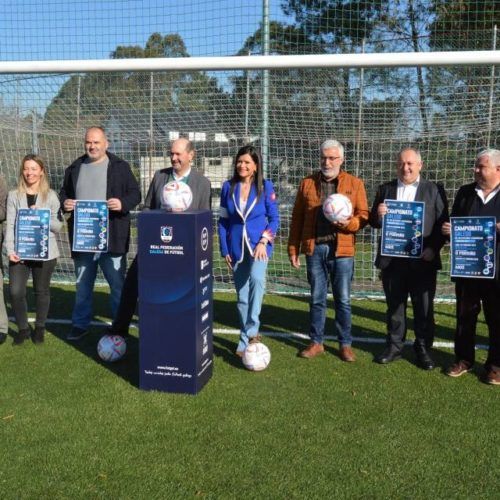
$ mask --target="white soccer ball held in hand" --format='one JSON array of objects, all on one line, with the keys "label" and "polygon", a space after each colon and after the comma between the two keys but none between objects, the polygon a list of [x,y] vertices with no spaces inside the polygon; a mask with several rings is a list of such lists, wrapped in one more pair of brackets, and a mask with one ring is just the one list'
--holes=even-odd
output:
[{"label": "white soccer ball held in hand", "polygon": [[193,197],[190,187],[184,182],[171,181],[163,187],[162,198],[163,205],[166,210],[173,211],[186,211],[191,205]]},{"label": "white soccer ball held in hand", "polygon": [[348,220],[352,215],[353,211],[352,204],[350,200],[347,196],[339,193],[335,193],[327,197],[323,204],[323,212],[327,220],[331,222],[344,222]]}]

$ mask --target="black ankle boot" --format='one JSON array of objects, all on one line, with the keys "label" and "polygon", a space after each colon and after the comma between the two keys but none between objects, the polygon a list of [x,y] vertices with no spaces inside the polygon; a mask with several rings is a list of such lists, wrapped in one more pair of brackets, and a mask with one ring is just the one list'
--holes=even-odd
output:
[{"label": "black ankle boot", "polygon": [[35,329],[32,335],[32,342],[35,344],[40,344],[44,342],[45,327],[35,327]]},{"label": "black ankle boot", "polygon": [[416,361],[416,365],[425,370],[431,370],[435,368],[435,364],[428,351],[425,347],[419,346],[415,346]]},{"label": "black ankle boot", "polygon": [[29,328],[27,329],[20,329],[17,334],[14,335],[13,345],[20,345],[26,340],[30,337],[30,332]]}]

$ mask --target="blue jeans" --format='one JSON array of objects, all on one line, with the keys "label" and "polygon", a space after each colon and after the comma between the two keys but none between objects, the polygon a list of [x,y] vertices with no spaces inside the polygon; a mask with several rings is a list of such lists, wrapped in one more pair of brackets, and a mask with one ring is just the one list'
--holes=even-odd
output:
[{"label": "blue jeans", "polygon": [[311,288],[310,309],[310,336],[313,343],[323,343],[325,321],[326,317],[328,285],[330,280],[332,285],[335,313],[335,324],[338,338],[341,346],[348,346],[352,345],[351,322],[351,306],[350,301],[351,289],[354,267],[354,257],[335,257],[334,244],[319,244],[315,246],[313,255],[306,256],[307,272],[307,278]]},{"label": "blue jeans", "polygon": [[74,261],[76,280],[76,290],[75,303],[72,316],[72,326],[86,330],[90,323],[93,315],[92,306],[93,291],[98,267],[99,265],[110,288],[110,301],[113,319],[115,317],[119,303],[124,281],[126,265],[126,254],[99,253],[76,253],[74,256]]},{"label": "blue jeans", "polygon": [[246,347],[250,339],[258,334],[260,325],[260,319],[259,319],[265,288],[267,261],[255,261],[246,248],[242,262],[235,265],[233,269],[233,273],[237,295],[237,306],[240,324],[240,338],[237,349],[239,351],[243,351]]}]

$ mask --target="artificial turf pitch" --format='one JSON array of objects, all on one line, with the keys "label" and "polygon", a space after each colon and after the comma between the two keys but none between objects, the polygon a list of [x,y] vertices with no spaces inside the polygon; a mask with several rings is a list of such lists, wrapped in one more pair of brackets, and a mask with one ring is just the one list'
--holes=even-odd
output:
[{"label": "artificial turf pitch", "polygon": [[[0,498],[143,499],[198,498],[423,498],[498,498],[500,487],[498,468],[500,444],[500,388],[479,381],[485,352],[480,350],[474,372],[454,380],[441,372],[454,359],[451,349],[439,348],[434,353],[439,368],[427,373],[415,367],[410,346],[402,360],[383,367],[371,361],[383,345],[356,342],[357,363],[341,363],[335,341],[327,341],[327,353],[311,361],[298,358],[297,353],[308,341],[288,335],[297,332],[307,333],[307,299],[266,295],[262,329],[279,335],[265,340],[273,355],[269,369],[256,374],[246,371],[234,354],[237,336],[214,335],[214,377],[196,397],[138,390],[138,343],[136,335],[129,341],[127,357],[114,365],[99,362],[94,348],[104,329],[95,326],[87,338],[73,344],[64,340],[70,325],[50,323],[45,344],[11,347],[11,340],[0,347]],[[375,301],[353,301],[354,336],[382,341],[384,333],[384,303]],[[234,294],[216,294],[214,299],[215,329],[237,327]],[[453,305],[437,304],[437,341],[451,341],[455,322]],[[50,318],[70,318],[73,290],[55,286]],[[105,292],[96,291],[96,315],[104,319],[107,298]],[[478,343],[487,344],[485,324],[480,322]],[[326,330],[333,333],[331,310]]]}]

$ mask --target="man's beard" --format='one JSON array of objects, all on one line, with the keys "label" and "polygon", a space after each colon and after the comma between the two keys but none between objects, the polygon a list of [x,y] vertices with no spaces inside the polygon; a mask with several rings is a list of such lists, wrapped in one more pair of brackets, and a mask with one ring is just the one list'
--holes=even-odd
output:
[{"label": "man's beard", "polygon": [[322,173],[324,177],[328,180],[335,178],[338,173],[336,170],[328,169],[326,169],[322,167],[321,170]]}]

